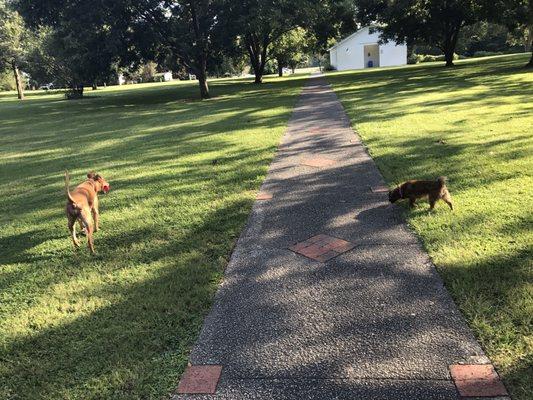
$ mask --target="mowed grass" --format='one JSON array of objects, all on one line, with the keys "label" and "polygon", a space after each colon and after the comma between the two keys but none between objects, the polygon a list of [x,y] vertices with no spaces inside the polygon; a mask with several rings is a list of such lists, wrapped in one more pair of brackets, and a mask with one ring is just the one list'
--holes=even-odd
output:
[{"label": "mowed grass", "polygon": [[[199,102],[197,83],[152,84],[110,88],[87,93],[87,99],[66,102],[60,94],[28,93],[25,102],[18,102],[11,93],[0,94],[0,399],[135,399],[163,398],[177,388],[178,378],[186,366],[189,349],[196,338],[234,244],[242,228],[292,110],[305,76],[269,79],[261,86],[242,80],[219,80],[210,83],[214,99]],[[88,170],[94,169],[110,181],[111,193],[100,196],[101,230],[95,234],[96,256],[90,256],[86,248],[75,251],[69,238],[64,211],[63,170],[70,170],[73,185],[83,180]]]},{"label": "mowed grass", "polygon": [[413,211],[404,210],[409,223],[421,237],[450,291],[488,355],[495,364],[515,399],[530,399],[533,392],[533,338],[532,334],[533,302],[533,178],[533,72],[522,68],[529,58],[527,54],[459,62],[454,69],[443,68],[441,64],[414,66],[367,71],[330,73],[328,77],[352,121],[391,187],[408,179],[431,179],[444,174],[449,178],[449,187],[457,209],[452,213],[444,203],[439,203],[434,213],[427,213],[428,203],[423,203]]}]

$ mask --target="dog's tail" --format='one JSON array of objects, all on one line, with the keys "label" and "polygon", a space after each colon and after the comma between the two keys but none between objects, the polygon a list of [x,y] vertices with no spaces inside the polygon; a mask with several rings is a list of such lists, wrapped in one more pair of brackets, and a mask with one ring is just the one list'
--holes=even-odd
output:
[{"label": "dog's tail", "polygon": [[69,174],[67,170],[65,170],[64,178],[65,182],[65,191],[67,196],[68,202],[69,200],[73,207],[77,209],[81,209],[80,208],[72,197],[70,193],[69,187],[70,185],[70,178]]},{"label": "dog's tail", "polygon": [[439,184],[439,188],[440,187],[446,186],[445,185],[447,181],[447,177],[443,176],[441,176],[436,179],[436,180]]}]

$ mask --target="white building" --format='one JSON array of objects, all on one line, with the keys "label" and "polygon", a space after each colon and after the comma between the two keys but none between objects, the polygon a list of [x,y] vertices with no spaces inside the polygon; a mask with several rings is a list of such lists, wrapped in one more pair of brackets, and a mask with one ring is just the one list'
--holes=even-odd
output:
[{"label": "white building", "polygon": [[407,46],[403,44],[398,45],[393,41],[380,44],[380,33],[376,30],[369,27],[364,27],[341,41],[329,49],[331,66],[340,71],[344,70],[406,65],[407,63]]},{"label": "white building", "polygon": [[171,71],[166,71],[168,72],[156,73],[154,76],[154,81],[159,82],[169,82],[173,80],[173,76]]}]

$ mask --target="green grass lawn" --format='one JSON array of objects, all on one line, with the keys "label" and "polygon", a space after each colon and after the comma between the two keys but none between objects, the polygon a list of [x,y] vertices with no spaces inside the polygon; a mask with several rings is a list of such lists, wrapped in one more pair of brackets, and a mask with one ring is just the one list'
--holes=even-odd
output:
[{"label": "green grass lawn", "polygon": [[409,223],[421,237],[453,296],[487,353],[495,364],[515,399],[530,399],[533,392],[533,229],[533,72],[522,68],[528,60],[528,54],[458,62],[456,68],[444,69],[441,63],[397,68],[331,73],[328,78],[388,183],[392,186],[408,179],[426,179],[444,175],[449,178],[449,187],[457,209],[452,213],[443,202],[432,215],[427,212],[427,202],[414,211],[405,211]]},{"label": "green grass lawn", "polygon": [[[199,102],[196,83],[151,84],[109,88],[87,93],[87,99],[66,102],[60,94],[27,93],[27,101],[19,102],[9,93],[0,94],[0,399],[129,399],[163,398],[177,387],[177,381],[187,362],[188,352],[197,335],[235,241],[240,232],[285,127],[303,81],[303,76],[269,79],[261,87],[242,80],[220,80],[210,83],[214,99]],[[100,199],[101,231],[95,234],[96,257],[90,256],[85,246],[76,252],[69,239],[64,211],[63,172],[64,168],[71,172],[73,184],[82,180],[90,168],[102,174],[111,183],[111,192]]]}]

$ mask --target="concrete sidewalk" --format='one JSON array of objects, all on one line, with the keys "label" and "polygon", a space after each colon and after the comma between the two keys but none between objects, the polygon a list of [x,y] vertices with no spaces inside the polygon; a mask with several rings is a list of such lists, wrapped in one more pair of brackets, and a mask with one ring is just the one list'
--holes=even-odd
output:
[{"label": "concrete sidewalk", "polygon": [[[477,364],[489,362],[458,311],[417,239],[406,227],[397,208],[388,204],[381,175],[350,126],[349,120],[335,94],[321,77],[313,77],[304,88],[278,152],[261,190],[272,195],[272,199],[257,201],[227,267],[226,274],[190,359],[191,365],[220,365],[223,369],[214,395],[175,395],[176,399],[455,399],[459,396],[448,367],[458,363]],[[342,239],[355,245],[351,250],[332,239],[331,252],[335,245],[341,254],[325,262],[315,261],[321,255],[310,246],[290,247],[320,234]],[[289,249],[307,249],[307,257]]]}]

